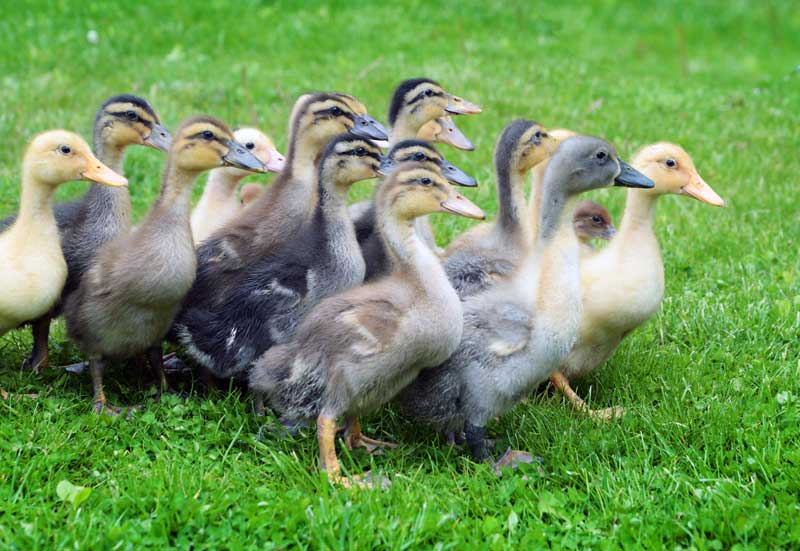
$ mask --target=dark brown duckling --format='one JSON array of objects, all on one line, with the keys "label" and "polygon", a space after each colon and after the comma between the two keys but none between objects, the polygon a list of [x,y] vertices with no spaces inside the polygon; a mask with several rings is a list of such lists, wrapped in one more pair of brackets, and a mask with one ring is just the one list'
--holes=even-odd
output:
[{"label": "dark brown duckling", "polygon": [[573,219],[573,226],[581,246],[581,254],[594,250],[591,244],[591,240],[596,239],[609,240],[613,238],[616,232],[611,215],[606,207],[594,201],[586,200],[579,203],[575,208]]}]

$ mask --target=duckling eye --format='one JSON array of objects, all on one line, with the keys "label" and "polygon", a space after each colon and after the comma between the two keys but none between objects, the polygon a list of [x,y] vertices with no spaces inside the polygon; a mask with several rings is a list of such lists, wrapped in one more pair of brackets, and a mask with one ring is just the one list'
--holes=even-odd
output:
[{"label": "duckling eye", "polygon": [[598,151],[595,156],[596,156],[597,159],[600,160],[604,159],[607,155],[604,151]]},{"label": "duckling eye", "polygon": [[203,138],[207,140],[211,140],[215,137],[214,136],[213,132],[209,130],[205,130],[202,134]]},{"label": "duckling eye", "polygon": [[365,148],[363,147],[358,147],[355,151],[355,152],[358,157],[362,157],[366,156],[367,152]]},{"label": "duckling eye", "polygon": [[429,97],[433,95],[433,90],[431,89],[427,89],[424,91],[424,95]]},{"label": "duckling eye", "polygon": [[597,215],[593,215],[591,218],[592,222],[596,224],[600,224],[602,221],[602,219]]},{"label": "duckling eye", "polygon": [[70,147],[66,145],[63,145],[59,147],[59,151],[64,155],[68,155],[71,154],[72,151]]},{"label": "duckling eye", "polygon": [[332,115],[337,117],[342,115],[343,114],[343,110],[339,107],[335,106],[329,110]]},{"label": "duckling eye", "polygon": [[416,161],[422,161],[426,159],[425,155],[422,153],[420,152],[418,152],[413,155],[413,159]]},{"label": "duckling eye", "polygon": [[541,131],[536,131],[534,135],[535,138],[540,139],[543,135]]},{"label": "duckling eye", "polygon": [[131,121],[136,121],[138,118],[138,114],[134,111],[130,110],[125,113],[126,118]]},{"label": "duckling eye", "polygon": [[665,161],[666,166],[670,168],[673,168],[677,166],[677,162],[673,159],[670,158]]},{"label": "duckling eye", "polygon": [[255,145],[253,142],[247,142],[245,145],[245,147],[249,150],[250,150],[254,149]]},{"label": "duckling eye", "polygon": [[433,182],[432,181],[430,178],[424,177],[420,179],[419,180],[420,184],[427,187],[427,186],[431,186]]}]

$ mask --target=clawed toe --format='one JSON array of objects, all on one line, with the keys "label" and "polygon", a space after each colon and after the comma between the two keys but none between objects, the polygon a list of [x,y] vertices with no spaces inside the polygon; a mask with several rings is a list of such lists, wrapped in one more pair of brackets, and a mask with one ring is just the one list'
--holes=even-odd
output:
[{"label": "clawed toe", "polygon": [[104,415],[113,417],[117,417],[124,414],[126,419],[130,419],[134,412],[142,411],[144,406],[138,405],[127,407],[121,407],[110,404],[107,402],[94,402],[94,411],[97,416]]},{"label": "clawed toe", "polygon": [[369,438],[362,434],[356,435],[351,434],[346,438],[346,442],[348,449],[352,450],[356,448],[363,448],[370,454],[378,455],[383,453],[385,448],[393,449],[398,447],[398,443],[382,441]]},{"label": "clawed toe", "polygon": [[376,476],[369,471],[365,472],[365,473],[351,477],[340,476],[335,482],[343,487],[350,489],[352,488],[361,489],[374,489],[387,490],[391,488],[391,480],[388,478],[380,475]]},{"label": "clawed toe", "polygon": [[502,474],[502,469],[505,468],[517,469],[520,465],[527,464],[535,464],[540,465],[544,463],[540,456],[534,456],[527,451],[513,450],[509,448],[494,464],[494,469],[497,474]]},{"label": "clawed toe", "polygon": [[589,410],[588,415],[593,419],[607,422],[621,419],[626,412],[626,409],[620,406],[611,407],[599,410]]}]

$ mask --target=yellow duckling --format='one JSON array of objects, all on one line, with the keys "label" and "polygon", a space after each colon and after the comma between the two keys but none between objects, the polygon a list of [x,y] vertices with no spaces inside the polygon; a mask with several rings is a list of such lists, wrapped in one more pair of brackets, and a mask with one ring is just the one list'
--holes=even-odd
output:
[{"label": "yellow duckling", "polygon": [[58,229],[53,212],[53,195],[58,185],[71,180],[87,180],[110,186],[127,186],[127,180],[99,161],[92,153],[87,143],[76,134],[62,130],[54,130],[37,135],[27,148],[22,164],[22,193],[19,213],[14,223],[0,235],[0,335],[28,321],[38,318],[51,309],[59,297],[67,276],[67,269],[60,243]]}]

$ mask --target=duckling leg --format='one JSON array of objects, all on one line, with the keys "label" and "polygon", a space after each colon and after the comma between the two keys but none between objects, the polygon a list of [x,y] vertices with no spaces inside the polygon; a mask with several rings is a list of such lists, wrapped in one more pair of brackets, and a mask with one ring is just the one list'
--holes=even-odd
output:
[{"label": "duckling leg", "polygon": [[491,458],[487,447],[487,443],[485,437],[485,427],[471,424],[467,422],[464,428],[465,437],[472,459],[477,462],[481,462],[490,461]]},{"label": "duckling leg", "polygon": [[158,387],[158,398],[160,398],[162,393],[169,391],[169,385],[164,370],[161,344],[159,344],[148,348],[146,352],[147,360],[151,368],[156,375]]},{"label": "duckling leg", "polygon": [[365,448],[368,453],[373,453],[384,448],[397,448],[398,444],[391,442],[386,442],[369,438],[363,435],[361,431],[360,421],[356,416],[347,421],[345,428],[345,441],[348,449],[352,450],[355,448]]},{"label": "duckling leg", "polygon": [[594,410],[590,409],[583,399],[572,389],[566,376],[561,371],[556,371],[550,376],[550,380],[556,389],[565,395],[575,410],[587,415],[594,419],[605,421],[610,421],[621,418],[625,412],[624,408],[616,406],[599,410]]},{"label": "duckling leg", "polygon": [[30,356],[23,362],[22,369],[30,368],[36,373],[41,373],[41,371],[49,366],[49,358],[48,343],[51,318],[48,313],[33,322],[32,326],[33,342],[33,347]]},{"label": "duckling leg", "polygon": [[108,403],[104,392],[104,388],[102,378],[107,365],[106,359],[97,358],[89,360],[89,366],[93,384],[94,398],[93,402],[94,406],[94,410],[97,415],[105,414],[112,416],[117,416],[121,414],[123,409]]},{"label": "duckling leg", "polygon": [[341,476],[341,469],[336,455],[335,444],[335,438],[337,430],[337,426],[336,419],[320,414],[317,419],[317,432],[320,457],[320,468],[327,473],[329,481],[336,483],[340,483],[344,486],[349,487],[350,485],[349,481]]}]

